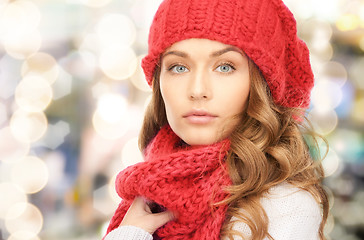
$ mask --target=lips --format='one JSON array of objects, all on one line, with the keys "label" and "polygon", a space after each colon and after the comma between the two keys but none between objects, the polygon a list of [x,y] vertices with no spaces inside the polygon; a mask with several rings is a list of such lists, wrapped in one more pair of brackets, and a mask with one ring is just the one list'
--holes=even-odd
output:
[{"label": "lips", "polygon": [[190,112],[189,112],[182,117],[187,120],[189,123],[194,124],[207,124],[211,122],[218,117],[215,115],[203,110],[194,110]]}]

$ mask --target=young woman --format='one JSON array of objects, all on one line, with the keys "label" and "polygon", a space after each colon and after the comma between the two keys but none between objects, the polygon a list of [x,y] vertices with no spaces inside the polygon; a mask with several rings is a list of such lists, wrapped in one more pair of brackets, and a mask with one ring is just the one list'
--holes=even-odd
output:
[{"label": "young woman", "polygon": [[140,135],[140,147],[145,156],[145,161],[125,169],[117,176],[116,189],[122,200],[109,225],[105,240],[128,239],[245,239],[308,240],[325,239],[323,232],[328,213],[328,199],[321,185],[323,174],[321,163],[311,156],[303,134],[304,112],[310,103],[310,92],[314,83],[307,46],[297,37],[295,19],[281,0],[164,0],[158,9],[150,30],[148,55],[143,59],[142,65],[148,82],[153,87],[153,99],[147,111]]}]

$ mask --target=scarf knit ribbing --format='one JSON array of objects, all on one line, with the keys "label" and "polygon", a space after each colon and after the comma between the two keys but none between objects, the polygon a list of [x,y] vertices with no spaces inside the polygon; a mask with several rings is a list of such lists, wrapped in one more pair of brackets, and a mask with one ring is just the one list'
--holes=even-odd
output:
[{"label": "scarf knit ribbing", "polygon": [[119,173],[116,180],[116,189],[119,195],[123,200],[119,205],[109,225],[107,233],[118,227],[131,203],[136,196],[141,196],[162,206],[178,214],[178,219],[170,222],[158,229],[154,235],[154,239],[164,239],[173,240],[182,239],[211,240],[220,239],[220,231],[225,219],[227,205],[212,205],[228,197],[223,188],[232,184],[227,172],[224,160],[231,144],[228,139],[211,145],[193,147],[189,146],[177,147],[182,140],[166,125],[158,133],[145,150],[145,161],[129,167]]}]

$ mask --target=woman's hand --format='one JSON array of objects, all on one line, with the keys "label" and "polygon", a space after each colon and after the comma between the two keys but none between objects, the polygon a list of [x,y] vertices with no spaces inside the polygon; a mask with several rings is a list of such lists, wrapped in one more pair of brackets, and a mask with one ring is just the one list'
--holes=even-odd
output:
[{"label": "woman's hand", "polygon": [[120,226],[124,226],[129,225],[141,228],[148,232],[152,234],[159,228],[171,220],[175,219],[174,214],[170,211],[166,211],[158,213],[152,213],[150,208],[147,204],[142,197],[136,197],[128,210],[121,223]]}]

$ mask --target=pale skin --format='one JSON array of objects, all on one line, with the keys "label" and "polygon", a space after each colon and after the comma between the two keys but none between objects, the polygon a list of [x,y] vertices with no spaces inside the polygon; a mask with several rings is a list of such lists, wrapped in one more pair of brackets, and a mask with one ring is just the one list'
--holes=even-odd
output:
[{"label": "pale skin", "polygon": [[[163,53],[161,60],[160,89],[165,104],[168,123],[176,134],[185,142],[190,145],[205,145],[217,142],[229,136],[240,119],[235,117],[245,110],[250,90],[250,82],[248,58],[241,50],[233,46],[206,39],[187,39],[174,44]],[[177,217],[170,211],[159,213],[152,213],[148,205],[141,197],[136,197],[120,225],[124,226],[129,225],[139,227],[152,234],[159,228]]]}]

